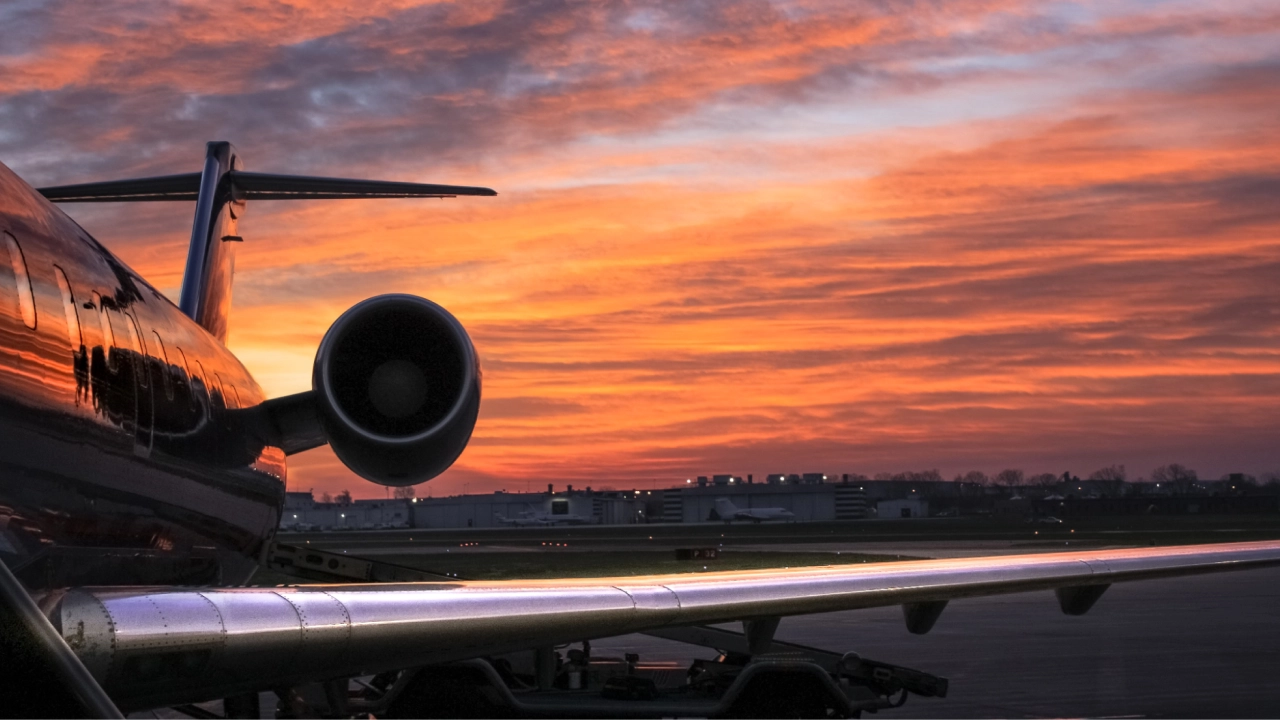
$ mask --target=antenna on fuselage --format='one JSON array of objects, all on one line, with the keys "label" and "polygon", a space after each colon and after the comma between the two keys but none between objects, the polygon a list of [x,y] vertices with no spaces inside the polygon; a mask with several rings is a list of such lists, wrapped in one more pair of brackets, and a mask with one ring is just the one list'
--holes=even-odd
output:
[{"label": "antenna on fuselage", "polygon": [[383,198],[446,198],[460,196],[496,196],[495,190],[479,187],[298,176],[244,172],[235,148],[227,141],[208,142],[203,172],[42,188],[37,191],[52,202],[115,202],[196,201],[196,209],[179,304],[180,309],[219,340],[225,342],[234,269],[234,242],[243,240],[236,230],[237,220],[243,216],[246,200],[285,200]]}]

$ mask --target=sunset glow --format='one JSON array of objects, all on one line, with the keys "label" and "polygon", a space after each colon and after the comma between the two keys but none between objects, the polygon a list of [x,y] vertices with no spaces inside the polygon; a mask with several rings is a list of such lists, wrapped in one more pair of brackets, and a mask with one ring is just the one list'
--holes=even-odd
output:
[{"label": "sunset glow", "polygon": [[[229,344],[272,397],[309,389],[314,352],[328,325],[356,301],[385,292],[417,293],[447,307],[469,330],[483,361],[484,398],[473,441],[456,466],[418,491],[422,496],[563,484],[657,488],[707,473],[874,472],[937,468],[946,476],[972,469],[1085,474],[1103,465],[1126,464],[1134,478],[1171,461],[1212,476],[1280,471],[1280,8],[1271,3],[973,1],[884,3],[745,0],[715,3],[440,2],[245,2],[226,3],[22,3],[0,8],[8,39],[0,56],[0,159],[34,186],[197,171],[207,139],[235,142],[250,170],[492,186],[498,198],[251,203],[242,222]],[[69,214],[172,299],[178,296],[193,208],[180,204],[66,205]],[[322,448],[291,458],[290,488],[383,496]]]}]

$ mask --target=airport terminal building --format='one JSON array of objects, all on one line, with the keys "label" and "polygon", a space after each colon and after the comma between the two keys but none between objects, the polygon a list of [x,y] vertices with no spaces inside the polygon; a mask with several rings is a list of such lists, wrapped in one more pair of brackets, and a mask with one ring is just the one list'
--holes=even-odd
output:
[{"label": "airport terminal building", "polygon": [[972,516],[1067,517],[1090,515],[1280,513],[1280,492],[1235,492],[1227,479],[1223,488],[1207,482],[1179,496],[1150,483],[1130,483],[1118,489],[1095,488],[1087,481],[1073,481],[1064,495],[1037,485],[1010,487],[932,480],[871,480],[863,476],[810,474],[768,475],[762,483],[750,476],[718,475],[690,478],[675,488],[643,490],[599,490],[548,485],[544,492],[474,494],[432,498],[358,500],[345,502],[318,502],[310,492],[287,492],[282,529],[486,528],[536,524],[588,524],[701,523],[721,521],[715,502],[723,497],[740,510],[785,509],[799,522]]},{"label": "airport terminal building", "polygon": [[789,481],[781,482],[784,476],[772,476],[764,483],[756,483],[734,476],[722,475],[690,479],[684,488],[662,490],[661,505],[654,519],[662,522],[693,523],[722,521],[715,507],[716,499],[725,498],[741,509],[781,508],[794,513],[796,522],[847,520],[863,519],[869,516],[866,491],[862,486],[845,482],[831,482],[822,474],[808,474],[804,476],[792,476]]},{"label": "airport terminal building", "polygon": [[782,508],[792,512],[797,522],[863,519],[871,515],[865,490],[856,484],[825,481],[820,474],[812,481],[776,482],[752,483],[731,475],[692,478],[685,487],[660,490],[597,490],[567,486],[559,491],[550,485],[544,493],[495,493],[406,499],[376,499],[347,502],[321,502],[310,492],[288,492],[281,528],[291,530],[358,530],[404,528],[488,528],[522,524],[536,517],[538,522],[584,524],[702,523],[722,521],[715,509],[716,499],[725,498],[741,509]]},{"label": "airport terminal building", "polygon": [[432,498],[354,500],[346,503],[317,501],[311,492],[288,492],[281,527],[290,530],[360,530],[406,528],[487,528],[521,524],[531,517],[545,518],[548,523],[564,522],[578,524],[630,524],[646,522],[644,497],[640,491],[594,491],[589,488],[576,490],[571,486],[556,492],[549,485],[547,493],[512,493],[500,492]]}]

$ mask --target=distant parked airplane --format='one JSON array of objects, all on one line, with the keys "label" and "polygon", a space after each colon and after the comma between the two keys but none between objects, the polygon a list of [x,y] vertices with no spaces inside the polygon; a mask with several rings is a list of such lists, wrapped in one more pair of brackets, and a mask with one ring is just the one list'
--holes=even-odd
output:
[{"label": "distant parked airplane", "polygon": [[528,512],[523,512],[515,518],[509,518],[500,514],[495,516],[502,525],[521,527],[530,526],[544,526],[549,524],[541,519],[533,516]]},{"label": "distant parked airplane", "polygon": [[575,514],[556,514],[534,509],[532,505],[528,505],[529,509],[520,513],[517,518],[508,518],[499,514],[496,518],[505,525],[518,526],[574,525],[589,524],[591,519]]},{"label": "distant parked airplane", "polygon": [[729,500],[725,498],[720,498],[715,501],[716,511],[720,518],[727,523],[736,520],[749,520],[758,523],[771,520],[795,521],[795,515],[790,511],[780,507],[740,509]]}]

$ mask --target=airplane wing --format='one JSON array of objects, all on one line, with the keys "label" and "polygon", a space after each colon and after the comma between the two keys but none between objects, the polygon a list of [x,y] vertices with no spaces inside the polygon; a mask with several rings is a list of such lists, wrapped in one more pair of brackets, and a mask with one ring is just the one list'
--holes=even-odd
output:
[{"label": "airplane wing", "polygon": [[54,623],[87,668],[122,708],[171,705],[316,679],[358,675],[630,633],[725,622],[903,604],[908,630],[927,633],[948,601],[962,598],[1052,589],[1066,614],[1084,614],[1112,583],[1280,565],[1280,541],[1229,544],[916,561],[776,570],[599,579],[341,586],[321,585],[279,588],[72,590],[51,611]]}]

